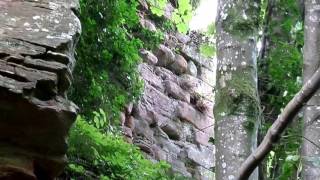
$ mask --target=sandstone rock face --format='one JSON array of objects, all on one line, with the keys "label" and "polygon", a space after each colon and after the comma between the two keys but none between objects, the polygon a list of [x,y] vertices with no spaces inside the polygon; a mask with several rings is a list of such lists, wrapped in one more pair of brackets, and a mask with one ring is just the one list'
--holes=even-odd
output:
[{"label": "sandstone rock face", "polygon": [[140,53],[139,53],[145,63],[146,62],[148,64],[153,65],[157,64],[158,60],[158,58],[153,54],[149,51],[145,50],[140,50]]},{"label": "sandstone rock face", "polygon": [[153,32],[157,31],[156,27],[150,20],[146,19],[140,19],[140,22],[141,26],[151,31],[155,31]]},{"label": "sandstone rock face", "polygon": [[197,67],[196,66],[193,61],[189,61],[188,63],[187,72],[189,74],[196,77],[198,73]]},{"label": "sandstone rock face", "polygon": [[[145,153],[147,157],[153,160],[164,160],[172,165],[172,170],[192,179],[201,180],[209,180],[213,179],[214,157],[214,145],[208,141],[214,136],[214,120],[213,115],[215,74],[213,74],[215,66],[212,59],[203,58],[200,54],[196,46],[189,36],[176,33],[166,35],[166,41],[153,53],[149,51],[143,51],[142,56],[144,63],[140,64],[138,68],[142,79],[144,80],[145,88],[141,99],[133,105],[132,112],[124,109],[126,119],[124,125],[126,128],[124,133],[127,138],[130,137],[133,143],[137,145]],[[168,4],[167,11],[168,18],[170,15],[170,10],[172,6]],[[177,53],[180,49],[181,54]],[[130,133],[132,129],[132,138]]]},{"label": "sandstone rock face", "polygon": [[158,58],[158,63],[157,65],[161,66],[166,67],[174,63],[175,61],[175,54],[172,52],[173,51],[164,45],[160,45],[156,53],[156,55]]},{"label": "sandstone rock face", "polygon": [[74,48],[81,30],[80,23],[73,10],[78,8],[78,0],[67,1],[61,0],[45,0],[39,1],[31,0],[27,1],[21,0],[6,0],[0,2],[0,128],[0,141],[1,145],[0,152],[0,179],[52,179],[61,173],[66,163],[65,155],[67,150],[66,137],[70,127],[76,118],[77,106],[68,100],[66,96],[66,91],[70,86],[72,78],[72,70],[75,64],[74,53]]},{"label": "sandstone rock face", "polygon": [[170,65],[169,69],[173,71],[174,73],[179,74],[177,75],[183,74],[187,71],[188,63],[183,56],[179,55],[176,55],[175,58],[174,62]]}]

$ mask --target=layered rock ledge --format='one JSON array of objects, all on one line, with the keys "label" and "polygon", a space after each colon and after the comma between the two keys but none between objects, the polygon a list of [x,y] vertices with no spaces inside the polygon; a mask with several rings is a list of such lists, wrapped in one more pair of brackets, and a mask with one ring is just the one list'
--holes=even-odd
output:
[{"label": "layered rock ledge", "polygon": [[73,10],[78,8],[78,0],[1,0],[0,5],[0,145],[0,179],[52,179],[61,173],[66,163],[65,155],[67,150],[66,137],[69,129],[76,117],[77,107],[67,99],[66,92],[72,81],[72,70],[75,63],[74,54],[74,48],[81,30],[81,25]]}]

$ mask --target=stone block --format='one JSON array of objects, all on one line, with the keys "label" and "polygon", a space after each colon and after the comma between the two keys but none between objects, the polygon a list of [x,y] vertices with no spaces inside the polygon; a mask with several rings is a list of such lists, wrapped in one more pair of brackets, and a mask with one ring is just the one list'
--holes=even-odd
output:
[{"label": "stone block", "polygon": [[157,64],[158,60],[158,58],[151,52],[144,49],[141,49],[139,52],[140,57],[142,58],[144,62],[150,65],[154,65]]},{"label": "stone block", "polygon": [[190,93],[188,93],[188,92],[184,90],[179,86],[175,83],[170,81],[166,81],[164,82],[166,90],[166,91],[168,94],[170,96],[176,99],[184,101],[188,103],[190,102]]},{"label": "stone block", "polygon": [[174,63],[175,59],[175,55],[169,48],[164,45],[160,45],[158,48],[156,53],[154,54],[156,55],[158,59],[158,63],[157,64],[158,66],[167,67],[173,63]]},{"label": "stone block", "polygon": [[143,64],[139,64],[138,69],[139,72],[144,81],[148,83],[154,87],[158,90],[162,92],[164,91],[164,87],[162,83],[162,79],[154,73],[154,67],[149,65],[145,63],[141,63]]},{"label": "stone block", "polygon": [[179,55],[176,55],[174,61],[169,67],[169,69],[173,71],[174,73],[179,75],[184,73],[186,72],[188,67],[188,63],[183,56]]},{"label": "stone block", "polygon": [[188,64],[187,70],[187,74],[189,74],[195,77],[197,77],[198,72],[197,67],[194,63],[193,61],[189,61]]}]

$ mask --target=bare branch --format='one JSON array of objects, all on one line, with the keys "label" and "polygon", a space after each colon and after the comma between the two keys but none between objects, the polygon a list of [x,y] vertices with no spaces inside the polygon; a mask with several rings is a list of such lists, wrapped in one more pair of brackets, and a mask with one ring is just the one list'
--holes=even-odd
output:
[{"label": "bare branch", "polygon": [[288,104],[278,118],[269,129],[265,137],[262,142],[259,146],[246,160],[242,165],[239,171],[238,176],[238,180],[246,180],[254,170],[262,161],[268,153],[272,150],[273,146],[280,138],[282,133],[293,119],[306,102],[314,95],[320,86],[320,67],[314,74],[311,79],[307,81],[302,88]]}]

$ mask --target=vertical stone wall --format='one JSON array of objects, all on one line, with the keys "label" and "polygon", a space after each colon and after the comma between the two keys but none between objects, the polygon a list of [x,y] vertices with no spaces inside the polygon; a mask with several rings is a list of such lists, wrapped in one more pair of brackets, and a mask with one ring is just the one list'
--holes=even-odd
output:
[{"label": "vertical stone wall", "polygon": [[67,150],[66,137],[69,129],[76,117],[77,107],[67,99],[66,92],[71,83],[72,77],[71,72],[75,63],[74,54],[75,44],[80,32],[80,22],[73,12],[78,6],[77,0],[0,0],[0,7],[0,179],[52,179],[61,173],[66,162],[65,154]]},{"label": "vertical stone wall", "polygon": [[[177,33],[166,34],[166,42],[153,52],[145,50],[141,50],[140,54],[144,62],[139,65],[139,71],[144,82],[145,88],[140,101],[133,105],[131,104],[127,106],[125,111],[121,116],[123,123],[123,130],[128,141],[133,143],[139,147],[150,159],[157,160],[165,160],[171,164],[174,172],[178,172],[193,179],[205,180],[213,179],[214,157],[214,145],[209,142],[209,138],[214,136],[214,119],[213,114],[215,75],[215,61],[212,59],[204,58],[199,52],[199,45],[201,41],[201,36],[196,34],[188,36]],[[142,16],[141,19],[141,24],[151,30],[156,30],[156,27],[152,21]]]}]

